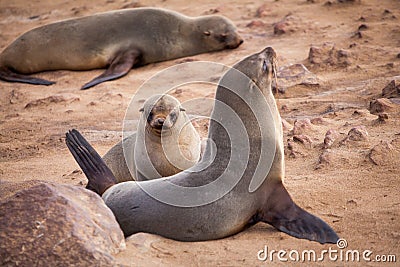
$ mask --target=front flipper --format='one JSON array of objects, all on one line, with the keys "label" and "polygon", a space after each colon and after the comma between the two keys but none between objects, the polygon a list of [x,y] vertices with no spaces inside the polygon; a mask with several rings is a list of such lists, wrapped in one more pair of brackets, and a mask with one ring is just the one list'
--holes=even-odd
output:
[{"label": "front flipper", "polygon": [[130,50],[118,53],[109,66],[101,75],[95,78],[91,81],[82,86],[82,90],[88,89],[100,83],[107,81],[116,79],[121,77],[127,74],[134,65],[138,63],[141,54],[138,50],[134,49],[135,50]]},{"label": "front flipper", "polygon": [[267,205],[259,214],[259,219],[262,221],[270,224],[279,230],[297,238],[306,239],[313,241],[316,241],[322,244],[327,243],[336,243],[339,238],[332,228],[319,218],[309,213],[298,206],[294,203],[284,186],[280,183],[277,183],[274,187],[272,192],[267,201]]},{"label": "front flipper", "polygon": [[30,84],[39,85],[51,85],[56,83],[54,82],[43,79],[30,76],[17,73],[14,72],[7,68],[3,67],[4,68],[0,68],[0,79],[5,81],[12,82],[17,82]]},{"label": "front flipper", "polygon": [[79,165],[82,169],[88,179],[88,183],[86,188],[91,190],[97,193],[101,196],[108,188],[117,183],[117,181],[115,177],[111,171],[107,166],[100,156],[95,150],[78,131],[73,129],[66,134],[66,143],[70,151]]}]

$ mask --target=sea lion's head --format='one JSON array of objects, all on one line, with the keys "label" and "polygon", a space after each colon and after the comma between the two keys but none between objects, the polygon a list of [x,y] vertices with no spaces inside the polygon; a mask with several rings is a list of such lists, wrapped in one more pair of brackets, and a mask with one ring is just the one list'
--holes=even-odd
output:
[{"label": "sea lion's head", "polygon": [[[275,86],[276,88],[277,68],[277,58],[276,53],[273,48],[267,47],[260,52],[252,55],[241,61],[234,66],[234,68],[240,71],[252,80],[260,89],[271,88],[271,84],[275,81]],[[266,92],[262,92],[265,94]]]},{"label": "sea lion's head", "polygon": [[172,96],[164,94],[166,95],[154,95],[144,102],[144,106],[139,110],[143,113],[143,117],[146,121],[146,129],[157,135],[161,135],[161,132],[167,130],[171,129],[175,124],[180,116],[180,112],[186,111],[181,107],[180,103],[177,99]]},{"label": "sea lion's head", "polygon": [[237,32],[236,28],[231,21],[224,17],[215,15],[206,16],[199,18],[196,25],[199,31],[202,36],[203,43],[207,46],[206,48],[210,50],[234,49],[241,45],[243,42],[243,40]]}]

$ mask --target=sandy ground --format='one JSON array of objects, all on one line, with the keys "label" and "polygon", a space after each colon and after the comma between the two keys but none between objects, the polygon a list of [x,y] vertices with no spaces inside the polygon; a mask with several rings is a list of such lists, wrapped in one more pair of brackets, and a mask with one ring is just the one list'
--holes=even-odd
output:
[{"label": "sandy ground", "polygon": [[[286,187],[298,204],[327,221],[348,244],[346,250],[372,250],[371,260],[377,255],[397,255],[397,265],[400,260],[400,121],[399,105],[388,112],[388,119],[381,123],[368,111],[369,101],[380,97],[381,91],[391,80],[400,79],[400,2],[395,0],[327,1],[323,0],[275,1],[220,1],[219,5],[211,1],[187,1],[177,0],[132,2],[119,0],[87,1],[12,1],[0,0],[0,51],[21,34],[32,28],[62,19],[81,16],[121,8],[140,6],[152,6],[168,8],[193,16],[214,13],[225,15],[234,21],[246,42],[238,49],[194,56],[192,60],[209,60],[231,65],[244,57],[271,45],[278,53],[281,67],[296,63],[304,63],[319,79],[319,86],[298,85],[287,88],[285,94],[281,94],[278,101],[282,116],[289,124],[285,131],[286,161]],[[159,71],[183,61],[173,60],[135,69],[122,79],[102,84],[86,91],[79,91],[80,86],[99,74],[101,70],[82,72],[60,71],[37,74],[42,78],[58,81],[55,85],[47,87],[0,82],[0,180],[23,181],[37,179],[75,185],[84,185],[86,180],[64,144],[64,133],[71,128],[79,129],[101,154],[121,139],[125,112],[132,97],[143,82]],[[127,239],[127,249],[117,256],[119,263],[129,266],[146,265],[223,266],[272,264],[269,258],[265,263],[257,260],[257,252],[267,246],[269,250],[297,250],[314,249],[318,254],[325,249],[338,249],[337,245],[322,245],[288,236],[265,224],[259,224],[234,236],[216,241],[189,243],[178,242],[147,234],[138,234]],[[325,42],[334,43],[336,48],[346,50],[348,63],[318,66],[310,64],[307,59],[311,45],[321,46]],[[313,121],[303,132],[312,141],[304,144],[294,141],[290,131],[297,119],[309,119]],[[202,86],[174,93],[182,101],[192,98],[212,95],[216,87]],[[350,129],[363,124],[368,134],[365,140],[339,142],[345,139]],[[324,152],[323,145],[325,134],[331,128],[338,133],[337,140],[328,152]],[[286,33],[274,35],[273,24],[287,17]],[[327,257],[317,265],[344,265],[343,260],[331,261]],[[360,266],[395,266],[389,263],[366,262],[361,259]],[[278,260],[276,254],[272,263],[281,264]]]}]

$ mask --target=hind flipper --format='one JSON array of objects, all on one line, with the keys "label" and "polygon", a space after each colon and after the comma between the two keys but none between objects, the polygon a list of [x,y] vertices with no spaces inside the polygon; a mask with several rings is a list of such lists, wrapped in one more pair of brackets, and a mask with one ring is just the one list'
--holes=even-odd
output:
[{"label": "hind flipper", "polygon": [[89,88],[106,81],[113,80],[121,77],[127,74],[134,65],[139,62],[139,60],[141,53],[137,50],[133,50],[125,51],[118,54],[112,61],[109,67],[99,76],[95,78],[91,81],[82,86],[81,90],[89,89]]},{"label": "hind flipper", "polygon": [[3,67],[4,68],[0,68],[0,79],[9,82],[17,82],[30,84],[37,85],[47,85],[45,86],[51,85],[56,83],[54,82],[43,79],[30,76],[17,73],[14,72],[8,69]]},{"label": "hind flipper", "polygon": [[335,243],[338,241],[339,237],[331,227],[319,218],[309,213],[298,206],[294,203],[284,186],[280,183],[277,183],[274,187],[272,192],[267,201],[267,205],[259,214],[259,220],[270,224],[279,230],[297,238],[306,239],[313,241],[316,241],[322,244],[327,243]]},{"label": "hind flipper", "polygon": [[117,183],[116,179],[110,170],[100,156],[94,149],[86,140],[77,130],[74,129],[66,133],[66,143],[70,151],[81,168],[85,174],[89,181],[86,188],[91,190],[97,193],[101,196],[105,192],[107,188]]}]

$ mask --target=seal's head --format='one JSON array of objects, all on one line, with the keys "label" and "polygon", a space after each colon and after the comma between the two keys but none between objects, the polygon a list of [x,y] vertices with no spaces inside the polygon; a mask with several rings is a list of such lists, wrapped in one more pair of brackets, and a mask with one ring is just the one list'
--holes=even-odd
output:
[{"label": "seal's head", "polygon": [[175,98],[169,95],[154,95],[145,102],[143,107],[138,111],[143,112],[143,117],[146,121],[146,129],[153,133],[157,135],[161,135],[161,132],[172,128],[175,124],[178,119],[180,112],[183,112],[185,110],[180,106],[180,102]]},{"label": "seal's head", "polygon": [[238,33],[233,23],[225,17],[214,15],[198,18],[198,29],[201,33],[203,41],[204,39],[205,41],[201,43],[204,43],[209,51],[213,50],[232,49],[236,48],[242,44],[243,40]]},{"label": "seal's head", "polygon": [[[276,83],[277,71],[277,57],[275,52],[272,47],[268,47],[260,52],[252,55],[241,61],[234,66],[234,68],[242,72],[254,82],[261,90],[271,88],[271,83],[274,82]],[[270,92],[263,92],[264,95]]]}]

